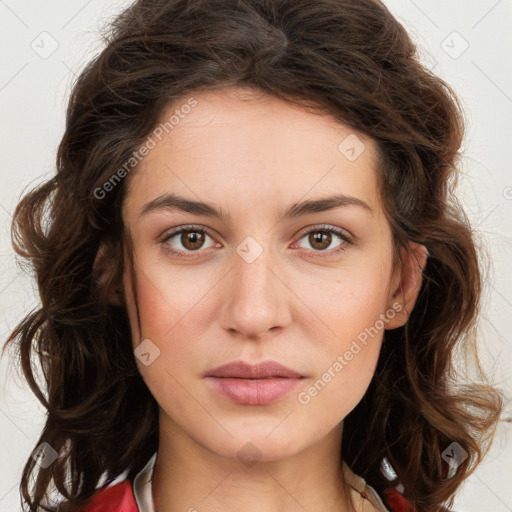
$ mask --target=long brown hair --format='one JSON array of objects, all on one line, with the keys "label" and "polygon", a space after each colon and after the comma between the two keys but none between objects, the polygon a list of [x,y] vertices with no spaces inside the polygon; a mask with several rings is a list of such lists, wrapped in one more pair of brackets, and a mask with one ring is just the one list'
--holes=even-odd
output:
[{"label": "long brown hair", "polygon": [[[385,488],[401,482],[405,495],[414,505],[434,511],[443,503],[453,505],[453,494],[479,463],[493,435],[502,405],[502,395],[492,385],[457,378],[453,358],[456,348],[476,357],[475,338],[482,284],[482,268],[472,228],[453,194],[464,125],[461,105],[450,87],[421,64],[409,35],[381,2],[368,0],[138,0],[110,24],[103,51],[87,65],[74,84],[69,103],[65,133],[59,146],[56,175],[24,196],[15,210],[12,229],[13,248],[33,265],[42,305],[22,320],[5,343],[15,345],[26,380],[47,411],[46,423],[36,446],[45,441],[60,455],[46,470],[29,458],[24,469],[19,492],[31,511],[56,509],[48,500],[51,483],[63,497],[78,507],[86,503],[96,489],[124,474],[130,481],[142,468],[158,445],[158,406],[137,370],[121,283],[128,242],[120,211],[127,183],[123,176],[137,170],[125,167],[157,124],[165,106],[201,90],[235,86],[252,87],[320,114],[329,115],[376,140],[380,154],[379,183],[386,215],[393,231],[395,251],[413,241],[425,245],[429,252],[420,296],[405,326],[386,332],[375,375],[363,399],[344,421],[342,458],[382,495]],[[454,441],[469,455],[450,478],[442,453]],[[398,480],[390,483],[379,470],[383,457],[393,466]],[[37,357],[45,377],[44,388],[38,385],[30,362]],[[96,260],[100,246],[103,257]]]}]

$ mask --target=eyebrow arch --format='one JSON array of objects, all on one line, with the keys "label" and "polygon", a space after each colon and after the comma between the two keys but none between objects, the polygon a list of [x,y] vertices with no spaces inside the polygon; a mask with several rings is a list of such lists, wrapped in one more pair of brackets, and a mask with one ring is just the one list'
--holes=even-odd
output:
[{"label": "eyebrow arch", "polygon": [[[192,214],[218,218],[224,222],[229,222],[230,216],[221,209],[217,209],[213,204],[187,199],[176,194],[172,193],[166,193],[156,198],[142,206],[138,215],[138,219],[152,212],[160,210],[171,210],[175,209]],[[327,197],[295,203],[279,215],[279,220],[291,219],[340,207],[354,206],[361,207],[372,215],[374,213],[371,207],[366,203],[360,199],[342,194],[336,194]]]}]

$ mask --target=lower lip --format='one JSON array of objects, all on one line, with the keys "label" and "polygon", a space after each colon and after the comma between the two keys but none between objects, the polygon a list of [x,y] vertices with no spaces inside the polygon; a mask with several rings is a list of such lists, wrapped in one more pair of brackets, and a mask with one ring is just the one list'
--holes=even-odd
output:
[{"label": "lower lip", "polygon": [[247,405],[266,405],[275,402],[287,394],[297,386],[302,378],[286,378],[250,379],[235,378],[215,377],[207,377],[216,391],[238,404]]}]

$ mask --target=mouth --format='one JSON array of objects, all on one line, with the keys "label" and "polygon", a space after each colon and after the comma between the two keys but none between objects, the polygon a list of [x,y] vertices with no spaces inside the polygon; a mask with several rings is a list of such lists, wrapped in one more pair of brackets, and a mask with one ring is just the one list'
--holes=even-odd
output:
[{"label": "mouth", "polygon": [[240,379],[257,379],[280,378],[299,378],[303,377],[301,374],[281,364],[274,361],[267,360],[259,363],[250,364],[242,361],[236,361],[218,367],[210,371],[205,375],[208,377],[237,378]]},{"label": "mouth", "polygon": [[303,375],[274,361],[265,361],[260,363],[252,364],[239,361],[220,366],[209,372],[205,376],[215,391],[232,402],[243,405],[265,405],[273,403],[282,398],[297,386],[304,377]]}]

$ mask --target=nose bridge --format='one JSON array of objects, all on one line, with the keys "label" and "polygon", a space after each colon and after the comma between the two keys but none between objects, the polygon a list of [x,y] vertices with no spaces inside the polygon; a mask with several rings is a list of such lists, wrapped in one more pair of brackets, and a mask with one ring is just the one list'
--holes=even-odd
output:
[{"label": "nose bridge", "polygon": [[233,254],[232,270],[224,306],[224,320],[226,328],[234,329],[249,336],[260,336],[273,327],[282,326],[288,322],[289,313],[286,295],[286,287],[276,275],[280,273],[276,267],[276,259],[270,245],[268,237],[265,246],[253,237],[247,237],[236,247],[236,254]]}]

